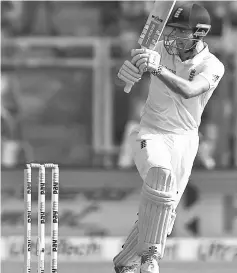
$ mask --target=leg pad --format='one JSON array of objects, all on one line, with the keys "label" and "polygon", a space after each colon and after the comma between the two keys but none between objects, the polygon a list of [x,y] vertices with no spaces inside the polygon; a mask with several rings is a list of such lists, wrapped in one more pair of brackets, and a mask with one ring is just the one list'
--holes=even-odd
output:
[{"label": "leg pad", "polygon": [[141,255],[149,250],[152,246],[156,247],[157,251],[157,255],[161,258],[163,257],[167,235],[171,232],[173,223],[174,215],[175,215],[174,210],[175,203],[177,196],[176,189],[176,185],[170,170],[159,167],[154,167],[149,170],[146,180],[143,185],[141,196],[141,201],[139,209],[138,227],[139,231],[138,250],[138,254]]}]

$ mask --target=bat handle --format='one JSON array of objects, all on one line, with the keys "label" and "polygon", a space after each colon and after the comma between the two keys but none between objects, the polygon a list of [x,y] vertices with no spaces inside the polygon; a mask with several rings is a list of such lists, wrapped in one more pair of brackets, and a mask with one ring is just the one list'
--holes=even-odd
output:
[{"label": "bat handle", "polygon": [[124,92],[126,93],[130,93],[131,89],[133,85],[134,84],[128,83],[126,83],[126,86],[124,88]]},{"label": "bat handle", "polygon": [[[126,93],[130,93],[130,92],[132,88],[133,84],[129,83],[126,83],[126,86],[124,88],[124,92]],[[134,65],[135,65],[132,61],[131,63]]]}]

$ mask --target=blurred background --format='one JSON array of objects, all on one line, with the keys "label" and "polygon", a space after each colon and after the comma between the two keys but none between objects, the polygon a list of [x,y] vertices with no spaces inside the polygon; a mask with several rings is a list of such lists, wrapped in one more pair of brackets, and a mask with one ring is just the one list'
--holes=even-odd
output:
[{"label": "blurred background", "polygon": [[[126,131],[138,122],[140,109],[146,98],[148,77],[144,77],[143,81],[134,88],[132,93],[127,95],[123,92],[123,87],[116,84],[116,72],[125,58],[129,58],[131,49],[137,46],[137,40],[149,12],[152,1],[102,1],[3,1],[1,14],[2,62],[1,92],[2,120],[2,167],[15,167],[30,161],[44,162],[48,161],[57,162],[60,166],[93,167],[130,167],[129,160],[122,160],[121,149]],[[199,156],[196,161],[196,165],[201,168],[232,168],[237,166],[236,121],[237,114],[236,69],[236,61],[237,5],[235,1],[207,1],[203,3],[212,15],[212,31],[207,41],[212,52],[217,55],[226,66],[226,73],[205,110],[200,131],[202,137]]]},{"label": "blurred background", "polygon": [[[23,206],[23,165],[28,162],[51,162],[59,164],[61,172],[61,229],[63,235],[89,236],[80,253],[72,253],[70,257],[77,260],[86,259],[93,261],[100,257],[103,246],[90,241],[92,236],[125,236],[136,217],[136,213],[141,182],[135,170],[127,142],[127,137],[132,128],[138,125],[141,108],[146,100],[149,77],[145,74],[142,80],[135,86],[130,94],[126,94],[116,77],[119,68],[125,59],[130,57],[130,50],[138,46],[137,41],[152,6],[152,1],[1,1],[1,152],[2,186],[2,233],[5,237],[3,258],[22,262]],[[237,49],[237,1],[199,1],[207,8],[212,18],[212,31],[206,40],[210,49],[225,65],[226,71],[224,76],[205,109],[200,128],[200,146],[189,186],[186,191],[173,234],[173,238],[219,237],[217,255],[210,251],[216,248],[208,241],[198,253],[203,253],[195,259],[207,259],[207,253],[211,253],[211,260],[220,259],[220,251],[232,249],[221,258],[231,261],[237,257],[237,241],[220,239],[237,236]],[[175,242],[171,240],[170,259],[180,258]],[[126,215],[125,220],[119,223],[116,213]],[[61,257],[68,258],[68,252],[62,247]],[[67,238],[66,248],[73,243]],[[81,247],[81,241],[72,241]],[[216,218],[210,223],[211,216]]]}]

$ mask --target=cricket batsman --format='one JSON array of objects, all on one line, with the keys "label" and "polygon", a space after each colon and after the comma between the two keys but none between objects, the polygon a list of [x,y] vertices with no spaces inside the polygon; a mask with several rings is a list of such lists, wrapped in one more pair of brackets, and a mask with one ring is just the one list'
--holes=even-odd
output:
[{"label": "cricket batsman", "polygon": [[158,42],[154,50],[144,49],[132,49],[131,53],[132,59],[130,63],[127,59],[119,70],[118,77],[126,83],[134,84],[140,80],[144,71],[150,71],[151,77],[149,92],[141,117],[139,128],[133,131],[130,136],[130,144],[132,149],[134,162],[143,181],[137,221],[134,225],[121,251],[113,260],[116,273],[135,273],[139,267],[141,273],[159,273],[159,260],[163,258],[167,236],[171,233],[176,215],[175,211],[188,182],[195,157],[197,153],[199,143],[198,130],[204,108],[224,74],[224,66],[209,50],[204,38],[208,33],[211,27],[210,17],[206,9],[197,3],[186,2],[180,6],[176,6],[167,24],[167,30],[163,40]]}]

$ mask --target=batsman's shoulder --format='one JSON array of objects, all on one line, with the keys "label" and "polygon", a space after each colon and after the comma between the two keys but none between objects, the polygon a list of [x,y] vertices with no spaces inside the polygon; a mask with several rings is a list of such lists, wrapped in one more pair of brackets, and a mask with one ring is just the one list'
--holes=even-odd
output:
[{"label": "batsman's shoulder", "polygon": [[215,58],[218,70],[221,72],[222,72],[223,75],[225,71],[225,67],[223,63],[215,56]]},{"label": "batsman's shoulder", "polygon": [[206,65],[208,65],[213,71],[218,72],[219,75],[223,76],[225,71],[225,67],[224,65],[214,54],[210,53],[209,57],[206,61]]},{"label": "batsman's shoulder", "polygon": [[202,63],[201,64],[200,71],[199,75],[203,76],[209,83],[210,88],[208,89],[214,90],[217,86],[222,78],[224,74],[225,70],[224,64],[214,55],[212,54],[208,54],[204,59]]}]

